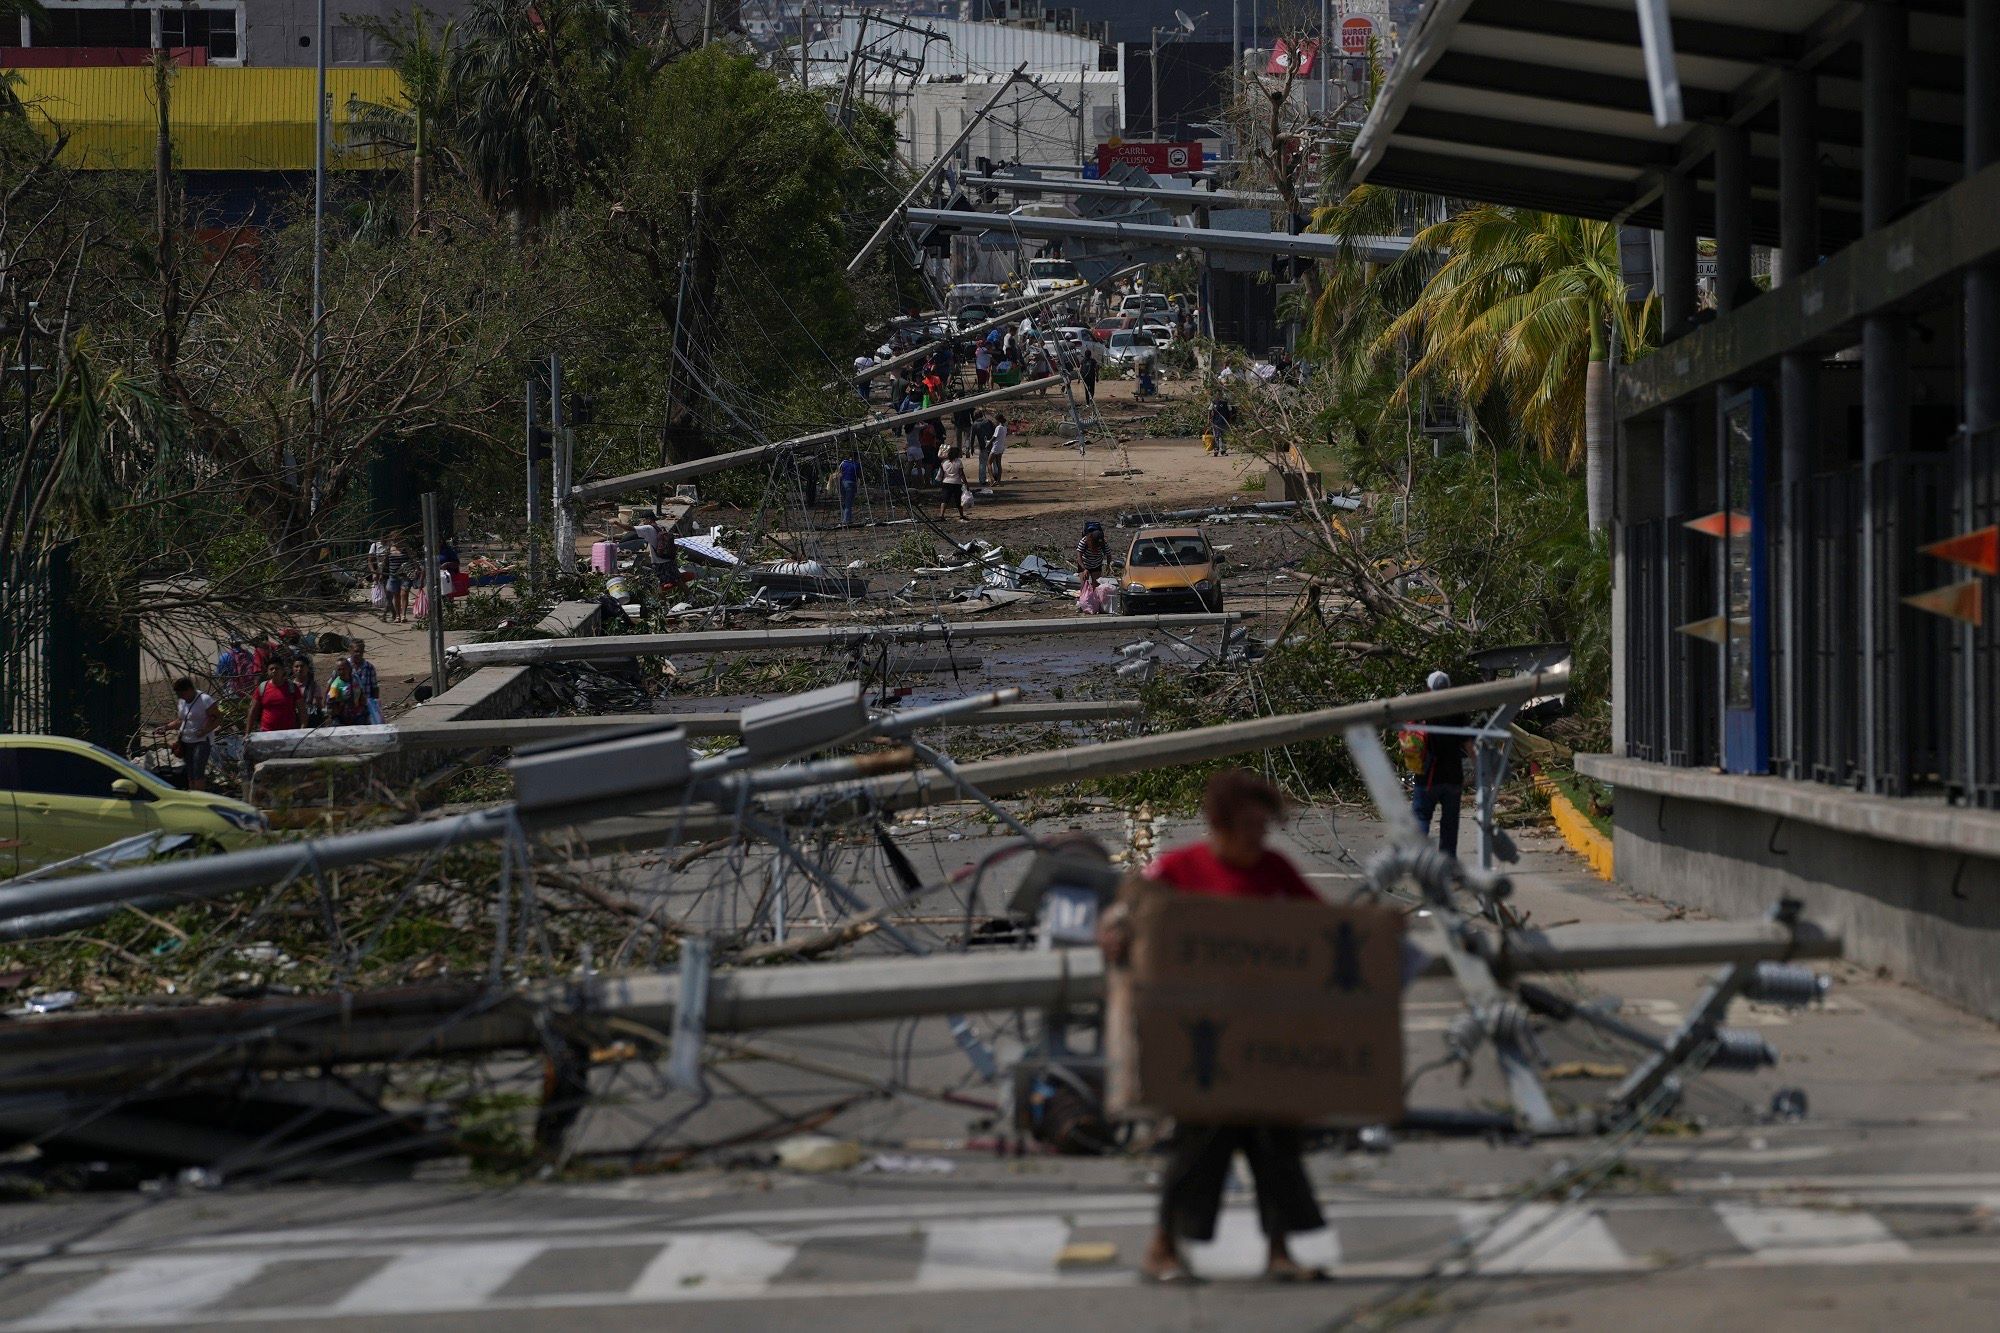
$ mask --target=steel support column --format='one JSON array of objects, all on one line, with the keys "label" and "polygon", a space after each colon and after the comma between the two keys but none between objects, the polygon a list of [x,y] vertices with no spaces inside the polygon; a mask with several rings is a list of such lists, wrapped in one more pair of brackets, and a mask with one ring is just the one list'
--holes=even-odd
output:
[{"label": "steel support column", "polygon": [[1695,308],[1695,257],[1694,184],[1685,173],[1676,171],[1664,176],[1662,198],[1663,216],[1661,278],[1662,341],[1669,342],[1685,334]]},{"label": "steel support column", "polygon": [[1750,274],[1751,246],[1751,174],[1748,130],[1739,125],[1725,125],[1715,132],[1715,239],[1717,251],[1716,302],[1720,312],[1732,311],[1756,295]]},{"label": "steel support column", "polygon": [[[1750,273],[1751,185],[1749,132],[1740,125],[1723,125],[1716,130],[1714,161],[1714,224],[1716,251],[1715,299],[1718,310],[1726,316],[1756,296]],[[1726,752],[1729,653],[1725,650],[1714,652],[1709,682],[1719,703],[1713,714],[1715,751],[1719,757]],[[1718,425],[1714,441],[1715,465],[1712,492],[1713,509],[1720,511],[1732,510],[1729,486],[1728,434]],[[1717,613],[1728,613],[1729,560],[1715,560],[1709,603]],[[1719,387],[1716,404],[1728,401],[1743,385],[1733,382]]]},{"label": "steel support column", "polygon": [[[1880,536],[1899,495],[1892,463],[1907,451],[1910,396],[1908,319],[1898,313],[1868,316],[1863,325],[1863,473],[1860,588],[1862,767],[1865,790],[1900,791],[1904,761],[1903,722],[1895,650],[1899,552],[1887,549]],[[1909,181],[1909,13],[1898,4],[1869,6],[1863,26],[1863,231],[1887,226],[1907,204]]]},{"label": "steel support column", "polygon": [[[1996,451],[2000,451],[2000,265],[1988,263],[1967,270],[1964,280],[1964,425],[1968,436],[1957,486],[1957,509],[1962,530],[1980,521],[1977,502],[1996,466]],[[1968,177],[2000,161],[2000,10],[1988,0],[1966,0],[1963,34],[1966,66],[1964,170]],[[1991,695],[1997,681],[1980,679],[1979,628],[1961,626],[1955,674],[1954,776],[1970,796],[1982,788],[1981,774],[1992,758],[1980,752],[1983,716],[1996,705]]]},{"label": "steel support column", "polygon": [[[1810,602],[1805,576],[1808,535],[1808,480],[1813,469],[1818,420],[1819,361],[1811,351],[1786,352],[1780,363],[1776,503],[1778,522],[1776,607],[1777,616],[1773,752],[1778,771],[1796,778],[1810,775],[1813,695],[1806,686],[1808,645],[1803,613]],[[1805,70],[1786,71],[1780,91],[1780,283],[1794,281],[1816,264],[1819,253],[1816,112],[1816,76]]]},{"label": "steel support column", "polygon": [[[1664,619],[1667,662],[1662,678],[1665,692],[1662,708],[1667,761],[1693,762],[1694,744],[1692,697],[1696,645],[1673,629],[1691,619],[1688,571],[1669,561],[1660,582],[1663,602],[1657,613]],[[1687,174],[1669,173],[1663,183],[1661,301],[1663,342],[1677,338],[1686,332],[1695,309],[1695,259],[1694,186]],[[1684,519],[1695,506],[1694,401],[1670,403],[1663,413],[1662,458],[1662,511],[1667,526]]]}]

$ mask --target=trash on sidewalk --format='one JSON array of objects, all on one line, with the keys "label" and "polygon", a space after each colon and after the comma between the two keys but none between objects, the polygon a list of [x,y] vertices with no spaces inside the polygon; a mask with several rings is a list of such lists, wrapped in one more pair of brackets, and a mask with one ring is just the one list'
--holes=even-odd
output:
[{"label": "trash on sidewalk", "polygon": [[1031,554],[1022,559],[1015,568],[1019,579],[1023,583],[1037,583],[1058,591],[1074,593],[1081,588],[1081,577],[1073,572],[1060,569],[1039,556]]},{"label": "trash on sidewalk", "polygon": [[743,563],[739,557],[721,545],[723,528],[719,525],[710,529],[705,535],[676,538],[674,544],[678,549],[686,552],[701,562],[721,567],[734,567]]},{"label": "trash on sidewalk", "polygon": [[896,1174],[933,1175],[948,1175],[956,1171],[956,1164],[948,1158],[891,1153],[879,1153],[860,1165],[860,1171]]},{"label": "trash on sidewalk", "polygon": [[862,1162],[862,1150],[858,1142],[808,1134],[794,1136],[779,1143],[776,1148],[777,1164],[783,1168],[804,1173],[824,1173],[847,1170]]},{"label": "trash on sidewalk", "polygon": [[1074,1242],[1067,1245],[1058,1253],[1056,1264],[1058,1270],[1109,1266],[1117,1261],[1119,1251],[1116,1242]]}]

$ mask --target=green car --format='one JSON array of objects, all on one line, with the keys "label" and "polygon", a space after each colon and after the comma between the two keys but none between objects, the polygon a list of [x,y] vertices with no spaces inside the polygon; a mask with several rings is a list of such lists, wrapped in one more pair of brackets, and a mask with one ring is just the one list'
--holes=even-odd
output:
[{"label": "green car", "polygon": [[226,848],[241,847],[269,828],[266,818],[253,806],[221,795],[179,790],[103,748],[71,738],[35,735],[0,735],[0,880],[49,863],[83,855],[120,840],[153,832],[188,833]]}]

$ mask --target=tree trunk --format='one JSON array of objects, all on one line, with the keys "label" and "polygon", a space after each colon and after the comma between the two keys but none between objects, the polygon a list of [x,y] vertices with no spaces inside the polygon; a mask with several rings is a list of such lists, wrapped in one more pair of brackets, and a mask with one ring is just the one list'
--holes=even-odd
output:
[{"label": "tree trunk", "polygon": [[1614,426],[1609,357],[1594,355],[1587,365],[1584,413],[1588,522],[1592,532],[1604,530],[1609,524],[1613,503],[1613,468]]}]

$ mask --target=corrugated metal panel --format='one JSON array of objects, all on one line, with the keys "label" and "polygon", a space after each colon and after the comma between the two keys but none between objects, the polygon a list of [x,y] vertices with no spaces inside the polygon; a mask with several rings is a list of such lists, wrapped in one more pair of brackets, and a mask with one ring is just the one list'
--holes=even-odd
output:
[{"label": "corrugated metal panel", "polygon": [[[1102,48],[1097,41],[1072,35],[989,23],[952,20],[925,20],[918,26],[942,36],[944,41],[927,41],[923,33],[900,29],[892,31],[872,22],[861,37],[869,51],[889,50],[924,60],[924,78],[938,78],[1009,70],[1025,60],[1030,71],[1097,69]],[[857,17],[842,18],[836,36],[812,43],[809,53],[816,81],[840,81],[861,25]]]},{"label": "corrugated metal panel", "polygon": [[[176,165],[183,170],[304,170],[313,166],[314,69],[207,66],[175,70],[170,103]],[[16,91],[31,107],[31,118],[52,138],[57,129],[70,135],[64,157],[74,167],[103,170],[147,170],[153,161],[156,117],[150,68],[20,69]],[[402,98],[399,75],[384,68],[338,68],[327,71],[333,122],[328,166],[342,170],[382,165],[375,155],[348,147],[355,109],[362,103],[396,103]]]}]

